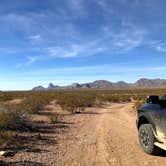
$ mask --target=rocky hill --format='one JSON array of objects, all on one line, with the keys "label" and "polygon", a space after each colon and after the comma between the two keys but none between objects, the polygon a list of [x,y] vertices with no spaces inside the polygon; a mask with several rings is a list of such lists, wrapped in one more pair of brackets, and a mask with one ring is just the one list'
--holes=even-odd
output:
[{"label": "rocky hill", "polygon": [[164,79],[151,79],[144,78],[140,79],[134,83],[134,86],[139,87],[161,87],[166,86],[166,80]]},{"label": "rocky hill", "polygon": [[147,88],[162,87],[166,87],[166,79],[152,79],[142,78],[133,83],[129,83],[122,81],[116,82],[112,82],[105,80],[97,80],[93,82],[81,84],[77,83],[73,83],[72,85],[64,86],[58,86],[51,83],[49,84],[47,88],[45,88],[41,86],[34,87],[32,90],[39,91],[44,90],[48,90],[65,89],[110,89],[127,88],[145,88],[143,87]]},{"label": "rocky hill", "polygon": [[38,86],[36,87],[35,87],[31,90],[36,91],[41,91],[46,89],[42,86]]}]

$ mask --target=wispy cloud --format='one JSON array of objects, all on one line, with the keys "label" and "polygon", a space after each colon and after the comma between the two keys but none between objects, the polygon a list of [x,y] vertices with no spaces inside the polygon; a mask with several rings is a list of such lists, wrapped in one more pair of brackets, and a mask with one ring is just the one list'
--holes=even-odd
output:
[{"label": "wispy cloud", "polygon": [[102,10],[103,12],[104,10],[105,14],[113,14],[114,12],[112,8],[110,8],[110,6],[108,2],[108,0],[95,0],[95,1],[97,4]]},{"label": "wispy cloud", "polygon": [[39,60],[40,60],[40,56],[29,56],[27,57],[28,61],[27,60],[26,65],[30,65],[35,62]]},{"label": "wispy cloud", "polygon": [[166,42],[159,40],[155,40],[151,41],[148,43],[150,47],[151,47],[157,51],[160,52],[166,53]]},{"label": "wispy cloud", "polygon": [[83,0],[68,0],[67,3],[68,1],[68,6],[69,6],[71,10],[80,15],[82,15],[86,14],[87,10],[86,12],[85,5],[85,1]]},{"label": "wispy cloud", "polygon": [[62,47],[51,47],[47,48],[49,56],[55,58],[68,58],[81,57],[92,56],[96,54],[104,51],[104,48],[101,47],[94,41],[90,42],[88,42],[85,44],[86,43],[78,44],[73,44]]},{"label": "wispy cloud", "polygon": [[48,55],[53,58],[72,58],[77,57],[94,56],[97,54],[104,54],[106,53],[110,55],[117,53],[125,53],[134,49],[144,44],[144,40],[146,35],[147,34],[145,29],[138,27],[135,26],[131,23],[122,23],[121,28],[118,30],[114,31],[111,29],[111,25],[103,26],[103,29],[98,33],[100,34],[96,35],[90,39],[88,39],[80,38],[80,41],[78,42],[73,41],[69,41],[65,44],[61,46],[54,46],[46,48]]},{"label": "wispy cloud", "polygon": [[68,58],[73,57],[79,56],[79,54],[83,51],[83,47],[79,45],[70,45],[72,46],[68,46],[68,48],[58,47],[51,47],[47,48],[49,56],[54,57]]},{"label": "wispy cloud", "polygon": [[150,71],[157,72],[164,72],[166,71],[166,67],[164,66],[151,66],[147,67],[137,66],[138,67],[132,66],[126,66],[122,65],[117,68],[114,70],[116,66],[116,64],[105,64],[103,65],[86,66],[82,66],[76,67],[78,66],[73,67],[55,68],[51,68],[36,70],[29,71],[25,73],[26,75],[30,74],[37,75],[41,75],[45,76],[54,75],[68,76],[70,77],[72,76],[68,74],[70,73],[73,75],[77,75],[77,74],[81,76],[86,75],[84,76],[88,75],[86,74],[88,71],[89,76],[92,75],[99,75],[99,76],[103,75],[116,74],[114,75],[121,74],[125,74],[125,75],[130,73],[149,73]]},{"label": "wispy cloud", "polygon": [[33,35],[28,37],[29,39],[33,41],[37,41],[41,40],[41,35],[37,34],[38,35]]},{"label": "wispy cloud", "polygon": [[0,47],[0,53],[3,54],[1,53],[6,54],[15,54],[21,52],[21,49],[17,48],[9,47]]},{"label": "wispy cloud", "polygon": [[[97,65],[89,66],[91,65],[83,66],[65,67],[49,68],[25,70],[21,71],[21,73],[13,75],[12,75],[4,80],[1,76],[0,80],[0,84],[3,89],[9,89],[6,87],[10,87],[10,89],[30,89],[35,86],[38,85],[42,85],[47,86],[50,81],[56,84],[61,85],[68,85],[74,82],[84,83],[85,82],[90,82],[99,79],[105,79],[114,82],[123,80],[124,81],[133,82],[137,80],[137,79],[141,77],[150,78],[158,78],[162,76],[164,77],[166,72],[166,67],[164,66],[151,66],[147,67],[137,66],[119,65],[117,69],[117,64],[104,64],[102,65]],[[14,80],[17,78],[17,81]],[[11,83],[15,82],[15,84]],[[26,86],[23,85],[25,84]]]},{"label": "wispy cloud", "polygon": [[[39,13],[35,12],[29,12],[22,15],[17,13],[10,13],[5,15],[0,18],[1,24],[10,24],[14,25],[12,30],[14,31],[18,30],[29,39],[30,43],[27,43],[28,46],[24,49],[31,50],[36,47],[39,47],[40,51],[36,54],[46,55],[44,59],[57,58],[75,58],[87,56],[94,56],[98,54],[107,54],[111,55],[115,53],[125,53],[132,50],[137,47],[141,46],[143,43],[144,37],[146,33],[144,29],[137,26],[136,28],[132,22],[124,24],[124,20],[121,20],[122,24],[117,28],[113,28],[112,22],[103,24],[104,29],[96,28],[98,33],[93,33],[86,37],[82,34],[81,29],[76,23],[72,16],[74,15],[67,16],[69,13],[62,8],[59,8],[54,12],[50,10],[43,12]],[[77,12],[84,12],[86,13],[90,12],[86,6],[85,1],[81,0],[68,0],[67,3],[68,7]],[[103,8],[109,8],[109,11],[113,10],[108,6],[108,1],[104,0],[94,0]],[[39,58],[41,59],[34,60],[33,63],[37,61],[43,60],[43,58]],[[109,13],[107,17],[112,17],[113,15]],[[11,32],[10,25],[9,27],[8,27]],[[54,19],[54,22],[50,21]],[[32,61],[29,59],[30,62]],[[58,22],[58,24],[55,23]],[[33,64],[29,63],[27,64]]]},{"label": "wispy cloud", "polygon": [[38,61],[39,61],[43,58],[40,56],[27,56],[26,59],[26,61],[18,64],[17,63],[16,68],[22,68],[27,67]]}]

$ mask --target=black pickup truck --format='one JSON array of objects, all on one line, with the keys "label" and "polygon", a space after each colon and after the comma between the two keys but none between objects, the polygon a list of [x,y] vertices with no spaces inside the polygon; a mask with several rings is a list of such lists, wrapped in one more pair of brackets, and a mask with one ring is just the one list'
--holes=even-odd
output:
[{"label": "black pickup truck", "polygon": [[161,152],[161,149],[166,150],[166,95],[164,95],[160,100],[159,96],[151,96],[147,97],[147,101],[143,106],[138,109],[138,113],[136,123],[138,131],[139,141],[142,148],[146,153],[155,155]]}]

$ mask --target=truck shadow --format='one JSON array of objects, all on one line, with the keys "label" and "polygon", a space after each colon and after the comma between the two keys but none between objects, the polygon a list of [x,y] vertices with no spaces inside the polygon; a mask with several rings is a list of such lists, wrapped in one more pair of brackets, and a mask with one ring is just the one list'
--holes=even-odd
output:
[{"label": "truck shadow", "polygon": [[166,151],[162,150],[161,150],[159,154],[158,154],[154,156],[161,157],[166,157]]},{"label": "truck shadow", "polygon": [[[39,162],[23,161],[18,161],[20,162],[15,162],[4,165],[5,166],[16,166],[21,165],[34,166],[45,166],[45,165]],[[2,166],[3,166],[3,165],[2,164]]]}]

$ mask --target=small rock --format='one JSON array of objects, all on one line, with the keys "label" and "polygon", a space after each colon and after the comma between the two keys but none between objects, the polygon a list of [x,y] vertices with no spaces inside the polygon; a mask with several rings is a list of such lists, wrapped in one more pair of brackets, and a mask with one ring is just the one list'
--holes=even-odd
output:
[{"label": "small rock", "polygon": [[16,155],[15,154],[15,152],[10,150],[6,150],[8,151],[0,151],[0,156],[8,157]]}]

